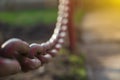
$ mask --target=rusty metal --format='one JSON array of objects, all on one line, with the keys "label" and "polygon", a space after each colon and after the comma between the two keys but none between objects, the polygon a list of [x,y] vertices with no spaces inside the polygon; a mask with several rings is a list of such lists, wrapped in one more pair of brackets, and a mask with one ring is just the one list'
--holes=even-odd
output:
[{"label": "rusty metal", "polygon": [[74,18],[74,12],[75,4],[75,0],[70,0],[68,5],[69,9],[68,14],[69,12],[68,21],[68,25],[67,23],[68,27],[68,32],[69,40],[69,44],[70,50],[74,51],[76,47],[76,43],[77,39],[76,41],[76,35],[74,21],[73,22]]},{"label": "rusty metal", "polygon": [[49,62],[52,58],[56,56],[61,48],[64,42],[64,39],[66,35],[68,23],[69,10],[68,3],[69,5],[69,0],[59,0],[58,12],[58,16],[57,20],[56,27],[53,34],[49,40],[45,42],[40,44],[34,43],[30,44],[22,40],[16,38],[10,39],[1,45],[0,52],[0,76],[5,76],[17,73],[21,71],[28,71],[36,69],[45,64]]}]

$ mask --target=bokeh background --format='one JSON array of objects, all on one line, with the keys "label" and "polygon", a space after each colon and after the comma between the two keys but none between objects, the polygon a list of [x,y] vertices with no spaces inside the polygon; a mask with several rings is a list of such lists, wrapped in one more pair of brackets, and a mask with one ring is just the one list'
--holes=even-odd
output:
[{"label": "bokeh background", "polygon": [[[28,42],[31,43],[35,42],[40,43],[48,40],[51,36],[55,27],[56,21],[57,20],[58,6],[59,3],[58,0],[1,0],[0,3],[0,44],[2,44],[2,43],[10,38],[19,38]],[[80,55],[79,56],[73,55],[72,56],[72,51],[71,53],[68,49],[67,43],[64,48],[58,53],[60,53],[58,57],[54,58],[52,62],[49,63],[35,71],[25,73],[21,73],[6,77],[0,78],[0,80],[68,80],[66,79],[73,80],[86,79],[86,73],[84,65],[84,57]],[[78,15],[82,11],[75,13],[80,17],[76,19],[80,19],[81,15]]]},{"label": "bokeh background", "polygon": [[[26,73],[22,73],[7,77],[1,78],[0,79],[1,80],[120,80],[119,73],[120,75],[120,64],[119,66],[120,58],[120,44],[119,46],[120,38],[120,1],[118,0],[73,0],[74,8],[73,22],[76,30],[77,40],[77,46],[75,51],[71,52],[68,48],[68,44],[64,45],[65,46],[60,52],[59,56],[55,58],[54,58],[52,62],[39,69],[35,71]],[[0,44],[1,44],[6,40],[13,37],[22,39],[29,42],[29,43],[33,42],[37,42],[40,43],[48,40],[52,34],[55,27],[56,20],[57,18],[58,4],[59,4],[58,0],[0,0]]]}]

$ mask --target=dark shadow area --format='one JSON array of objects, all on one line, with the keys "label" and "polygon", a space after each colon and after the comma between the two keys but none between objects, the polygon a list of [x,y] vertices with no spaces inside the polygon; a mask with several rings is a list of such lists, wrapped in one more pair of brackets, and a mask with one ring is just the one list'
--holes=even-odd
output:
[{"label": "dark shadow area", "polygon": [[36,41],[34,40],[39,41],[41,42],[42,41],[47,41],[51,36],[53,32],[55,27],[55,23],[51,24],[53,23],[50,24],[38,23],[34,25],[27,27],[25,27],[17,25],[10,25],[6,23],[2,23],[1,21],[0,26],[0,36],[2,41],[1,42],[8,40],[6,39],[14,38],[18,38],[28,41],[32,42],[30,41]]}]

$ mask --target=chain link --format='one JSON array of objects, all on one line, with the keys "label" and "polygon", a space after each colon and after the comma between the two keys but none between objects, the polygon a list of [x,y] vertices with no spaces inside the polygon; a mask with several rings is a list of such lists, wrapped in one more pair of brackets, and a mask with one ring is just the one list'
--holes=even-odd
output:
[{"label": "chain link", "polygon": [[52,58],[56,56],[61,48],[64,42],[64,39],[66,35],[67,31],[67,27],[69,12],[68,14],[69,6],[68,8],[69,2],[69,0],[59,0],[58,13],[57,21],[56,26],[56,27],[53,34],[50,39],[46,42],[39,44],[35,43],[29,44],[26,42],[16,38],[10,39],[4,43],[2,45],[0,51],[0,76],[5,76],[17,73],[21,71],[27,72],[25,71],[27,71],[36,69],[45,64],[49,62]]}]

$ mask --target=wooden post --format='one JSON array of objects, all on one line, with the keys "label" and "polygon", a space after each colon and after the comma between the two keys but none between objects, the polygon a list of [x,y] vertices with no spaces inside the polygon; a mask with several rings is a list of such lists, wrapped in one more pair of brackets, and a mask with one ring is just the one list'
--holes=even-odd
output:
[{"label": "wooden post", "polygon": [[74,23],[74,9],[75,7],[74,0],[70,0],[70,1],[69,5],[68,5],[70,9],[69,10],[69,14],[68,21],[69,19],[68,24],[68,30],[69,42],[70,46],[69,44],[70,50],[74,51],[76,47],[76,33]]}]

